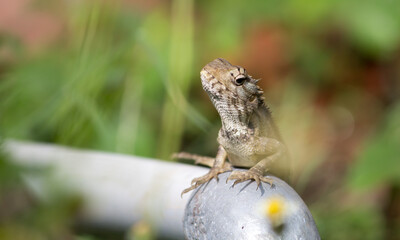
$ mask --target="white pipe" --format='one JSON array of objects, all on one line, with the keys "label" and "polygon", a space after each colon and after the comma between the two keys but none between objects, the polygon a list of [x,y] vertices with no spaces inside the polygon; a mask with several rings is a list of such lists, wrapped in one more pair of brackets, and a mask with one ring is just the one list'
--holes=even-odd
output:
[{"label": "white pipe", "polygon": [[[61,182],[74,191],[78,192],[84,198],[84,204],[82,220],[86,223],[98,226],[127,230],[131,225],[140,220],[145,220],[151,223],[161,236],[173,238],[183,238],[183,232],[182,221],[186,204],[190,194],[185,194],[181,199],[180,194],[183,189],[189,186],[192,177],[204,175],[209,169],[205,168],[139,157],[93,151],[80,150],[48,144],[43,144],[14,141],[6,141],[3,146],[13,160],[21,164],[37,166],[53,167],[55,180]],[[48,191],[44,179],[36,179],[26,175],[27,183],[39,197],[45,198]]]}]

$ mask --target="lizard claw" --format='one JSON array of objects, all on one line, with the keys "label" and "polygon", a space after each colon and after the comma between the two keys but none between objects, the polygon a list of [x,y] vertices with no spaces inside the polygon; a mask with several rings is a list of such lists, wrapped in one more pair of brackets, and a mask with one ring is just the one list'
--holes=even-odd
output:
[{"label": "lizard claw", "polygon": [[198,185],[192,185],[192,186],[183,190],[181,194],[181,198],[183,197],[183,193],[184,194],[191,191],[192,190],[198,187],[196,186]]},{"label": "lizard claw", "polygon": [[205,175],[201,177],[195,178],[191,181],[191,186],[188,188],[184,189],[182,193],[181,192],[181,196],[186,193],[192,190],[205,183],[209,182],[213,178],[219,181],[218,175],[221,173],[231,170],[230,165],[229,166],[227,165],[229,167],[215,167],[211,168],[209,172]]}]

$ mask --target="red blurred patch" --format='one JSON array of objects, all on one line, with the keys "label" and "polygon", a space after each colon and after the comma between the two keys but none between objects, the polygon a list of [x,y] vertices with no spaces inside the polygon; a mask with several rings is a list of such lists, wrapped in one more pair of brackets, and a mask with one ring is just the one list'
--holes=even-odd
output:
[{"label": "red blurred patch", "polygon": [[246,66],[248,71],[252,73],[255,77],[261,77],[264,79],[259,83],[262,85],[271,85],[283,79],[288,71],[289,67],[289,60],[287,48],[287,32],[282,28],[278,26],[268,25],[256,25],[249,30],[244,41],[244,48],[242,52],[243,54],[238,61],[239,65]]},{"label": "red blurred patch", "polygon": [[34,7],[34,0],[0,0],[0,32],[9,34],[21,40],[24,45],[30,50],[34,50],[50,43],[56,39],[60,35],[62,28],[62,22],[61,18],[57,16],[57,13],[48,11],[43,11]]}]

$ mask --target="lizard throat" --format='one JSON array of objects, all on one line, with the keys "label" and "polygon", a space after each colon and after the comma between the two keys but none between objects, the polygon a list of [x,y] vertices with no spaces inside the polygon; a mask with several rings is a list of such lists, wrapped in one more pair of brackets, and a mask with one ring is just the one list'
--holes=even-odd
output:
[{"label": "lizard throat", "polygon": [[253,129],[249,126],[251,116],[253,111],[249,105],[243,104],[232,105],[225,102],[213,101],[214,105],[218,112],[220,116],[222,124],[222,129],[226,136],[233,139],[236,138],[242,138],[249,135],[249,132]]}]

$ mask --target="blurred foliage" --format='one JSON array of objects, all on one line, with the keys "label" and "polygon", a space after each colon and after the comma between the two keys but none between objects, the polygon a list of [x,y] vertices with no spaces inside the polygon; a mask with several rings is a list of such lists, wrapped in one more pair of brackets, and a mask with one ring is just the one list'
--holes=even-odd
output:
[{"label": "blurred foliage", "polygon": [[80,198],[76,196],[59,192],[53,195],[43,202],[38,201],[24,185],[21,178],[21,174],[28,174],[32,176],[45,174],[46,170],[23,167],[11,163],[3,153],[0,153],[0,239],[9,240],[7,239],[22,240],[30,239],[34,240],[55,239],[74,239],[73,231],[71,233],[72,219],[77,214],[81,202]]},{"label": "blurred foliage", "polygon": [[150,240],[155,239],[154,233],[150,223],[147,222],[143,220],[134,224],[130,230],[129,232],[128,230],[127,239],[130,240]]},{"label": "blurred foliage", "polygon": [[343,239],[363,239],[367,240],[382,239],[384,238],[384,233],[383,231],[384,227],[383,220],[380,216],[379,212],[376,210],[361,208],[349,209],[329,212],[328,215],[325,210],[321,209],[313,212],[316,221],[321,235],[321,239],[332,239],[336,240]]},{"label": "blurred foliage", "polygon": [[[399,177],[400,111],[400,1],[382,0],[358,0],[288,1],[262,0],[250,2],[236,0],[204,1],[175,0],[171,1],[73,1],[33,0],[21,10],[21,15],[0,26],[0,134],[2,138],[13,138],[47,142],[79,147],[168,159],[171,153],[181,150],[208,155],[216,154],[216,135],[221,123],[213,107],[201,88],[198,73],[202,66],[216,57],[223,57],[235,64],[242,65],[257,78],[262,78],[261,84],[293,157],[294,186],[312,210],[323,239],[399,239],[400,217]],[[72,234],[70,230],[71,205],[68,201],[43,205],[31,200],[35,210],[20,210],[30,216],[29,221],[13,213],[1,226],[5,235],[15,231],[41,237],[45,234]],[[20,169],[5,162],[0,174],[1,186],[7,186],[8,191],[17,191],[16,199],[25,199],[26,191],[17,176]],[[45,41],[47,22],[58,25],[59,33]],[[54,217],[55,227],[51,229],[48,224],[32,225],[33,219],[47,219]],[[33,17],[47,12],[49,21],[39,22]],[[12,24],[16,19],[24,19],[26,23]],[[0,13],[1,22],[9,15]],[[93,239],[85,235],[78,239]],[[44,37],[34,41],[39,35]]]},{"label": "blurred foliage", "polygon": [[[371,187],[389,182],[399,186],[400,182],[400,176],[399,171],[400,167],[400,163],[399,159],[400,155],[400,130],[399,126],[400,120],[400,104],[398,104],[389,110],[384,121],[384,126],[377,130],[379,132],[374,137],[366,142],[365,151],[362,152],[357,164],[354,167],[353,172],[349,175],[350,179],[350,183],[355,189],[362,188]],[[375,164],[378,159],[379,164]]]}]

